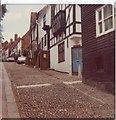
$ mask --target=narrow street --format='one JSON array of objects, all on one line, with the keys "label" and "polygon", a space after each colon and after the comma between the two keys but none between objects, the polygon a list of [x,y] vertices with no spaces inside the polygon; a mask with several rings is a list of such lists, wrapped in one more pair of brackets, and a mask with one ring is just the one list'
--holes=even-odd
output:
[{"label": "narrow street", "polygon": [[32,68],[28,66],[21,64],[17,64],[14,62],[5,62],[4,65],[8,74],[12,87],[19,113],[21,118],[33,117],[34,118],[91,118],[95,117],[104,118],[114,118],[114,95],[103,92],[95,88],[82,83],[81,81],[77,81],[77,76],[69,77],[69,75],[65,73],[62,73],[51,70],[40,70],[36,68]]}]

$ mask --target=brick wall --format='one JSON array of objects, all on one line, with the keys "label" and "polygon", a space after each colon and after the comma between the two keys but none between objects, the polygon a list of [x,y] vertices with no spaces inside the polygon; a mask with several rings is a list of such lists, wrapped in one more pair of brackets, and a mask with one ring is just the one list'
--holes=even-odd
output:
[{"label": "brick wall", "polygon": [[22,46],[24,49],[28,49],[30,44],[30,32],[28,31],[22,38]]}]

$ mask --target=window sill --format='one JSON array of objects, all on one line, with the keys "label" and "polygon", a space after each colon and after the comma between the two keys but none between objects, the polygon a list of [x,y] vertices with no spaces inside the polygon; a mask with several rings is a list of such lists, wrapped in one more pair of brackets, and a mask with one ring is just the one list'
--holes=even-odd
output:
[{"label": "window sill", "polygon": [[103,33],[99,34],[96,35],[96,38],[100,37],[109,33],[114,31],[114,28],[111,29]]},{"label": "window sill", "polygon": [[61,63],[65,61],[65,60],[61,61],[58,61],[58,63]]}]

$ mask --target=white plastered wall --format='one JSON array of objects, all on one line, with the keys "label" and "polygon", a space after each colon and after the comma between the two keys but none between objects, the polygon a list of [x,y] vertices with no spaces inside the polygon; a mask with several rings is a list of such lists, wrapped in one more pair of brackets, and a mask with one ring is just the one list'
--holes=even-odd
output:
[{"label": "white plastered wall", "polygon": [[[38,34],[39,34],[39,42],[41,42],[43,36],[44,37],[46,33],[47,32],[42,29],[43,28],[43,17],[40,18],[40,21],[38,25],[38,31],[39,33]],[[49,6],[49,7],[46,13],[46,25],[48,25],[51,26],[51,7]],[[46,46],[43,46],[43,50],[47,50],[47,41],[46,41]],[[44,43],[44,40],[43,40],[43,43]],[[43,15],[44,16],[44,15]]]},{"label": "white plastered wall", "polygon": [[58,63],[58,45],[56,45],[50,49],[50,68],[56,70],[64,72],[68,72],[71,76],[72,74],[72,62],[71,53],[71,49],[73,46],[74,45],[79,43],[80,45],[81,43],[81,37],[80,40],[73,40],[69,38],[69,42],[68,45],[69,45],[67,49],[67,41],[65,38],[64,42],[65,40],[65,61],[60,63]]}]

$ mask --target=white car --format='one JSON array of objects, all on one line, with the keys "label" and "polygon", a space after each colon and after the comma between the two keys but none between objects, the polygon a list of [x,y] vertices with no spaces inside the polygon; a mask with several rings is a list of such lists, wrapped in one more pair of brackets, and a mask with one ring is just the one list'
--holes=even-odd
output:
[{"label": "white car", "polygon": [[22,56],[20,56],[19,58],[18,56],[17,62],[18,64],[25,63],[26,57]]},{"label": "white car", "polygon": [[15,61],[14,57],[10,57],[6,59],[6,62],[14,62]]}]

